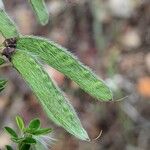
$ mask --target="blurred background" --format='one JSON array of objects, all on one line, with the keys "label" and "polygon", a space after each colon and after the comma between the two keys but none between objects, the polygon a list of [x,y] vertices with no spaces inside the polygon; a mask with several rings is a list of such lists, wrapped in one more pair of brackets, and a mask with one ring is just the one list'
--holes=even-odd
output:
[{"label": "blurred background", "polygon": [[[89,143],[80,141],[52,123],[47,117],[33,94],[29,88],[21,78],[17,72],[10,67],[0,68],[1,76],[8,78],[8,83],[6,88],[0,95],[0,148],[3,149],[4,145],[9,144],[11,139],[3,132],[3,127],[7,125],[16,128],[15,121],[15,116],[18,114],[24,117],[27,124],[32,118],[37,117],[41,118],[44,127],[53,127],[52,137],[58,140],[49,145],[51,150],[150,150],[150,1],[148,0],[47,0],[46,2],[50,17],[49,23],[44,27],[38,24],[36,19],[29,5],[26,0],[4,0],[5,6],[8,13],[15,22],[22,34],[27,35],[31,34],[45,37],[54,41],[60,44],[76,55],[82,62],[94,70],[100,77],[106,81],[113,91],[114,95],[114,101],[108,103],[98,102],[82,90],[72,81],[67,78],[62,74],[48,66],[45,67],[48,73],[52,76],[59,86],[66,94],[72,104],[75,108],[81,120],[83,125],[92,139],[98,136],[99,132],[103,130],[102,136],[97,140]],[[5,40],[0,35],[0,44]],[[125,98],[121,101],[115,101],[122,98]]]}]

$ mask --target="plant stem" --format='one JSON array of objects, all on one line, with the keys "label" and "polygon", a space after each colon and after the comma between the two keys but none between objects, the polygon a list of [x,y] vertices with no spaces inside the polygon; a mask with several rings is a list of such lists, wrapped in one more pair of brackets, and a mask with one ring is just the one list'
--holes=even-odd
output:
[{"label": "plant stem", "polygon": [[13,65],[10,63],[6,63],[2,65],[0,65],[0,69],[5,67],[9,67]]}]

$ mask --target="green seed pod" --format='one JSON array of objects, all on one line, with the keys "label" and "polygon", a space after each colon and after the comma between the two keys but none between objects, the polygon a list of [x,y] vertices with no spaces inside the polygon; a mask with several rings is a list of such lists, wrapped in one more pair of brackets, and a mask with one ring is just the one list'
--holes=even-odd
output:
[{"label": "green seed pod", "polygon": [[43,25],[47,24],[49,19],[49,15],[47,10],[45,4],[44,0],[29,0],[29,1],[31,4],[31,6],[33,10],[34,11],[37,18],[39,22]]},{"label": "green seed pod", "polygon": [[5,11],[5,10],[0,8],[0,31],[5,38],[8,39],[14,37],[18,37],[19,35],[19,34],[15,25],[13,22],[8,16]]},{"label": "green seed pod", "polygon": [[86,132],[83,128],[72,106],[68,101],[63,95],[56,85],[54,85],[54,84],[48,75],[43,69],[41,65],[36,60],[36,59],[26,52],[21,50],[16,49],[15,53],[12,55],[11,60],[14,68],[21,74],[24,79],[30,86],[32,90],[35,94],[39,100],[47,114],[55,123],[63,127],[64,128],[69,132],[80,139],[85,140],[89,140],[88,136]]},{"label": "green seed pod", "polygon": [[92,96],[100,100],[107,101],[112,100],[112,95],[111,91],[106,84],[93,73],[89,68],[85,66],[76,58],[64,48],[58,45],[51,41],[41,38],[29,36],[24,36],[17,40],[17,48],[31,53],[51,66],[64,74],[77,83],[81,88],[87,92]]}]

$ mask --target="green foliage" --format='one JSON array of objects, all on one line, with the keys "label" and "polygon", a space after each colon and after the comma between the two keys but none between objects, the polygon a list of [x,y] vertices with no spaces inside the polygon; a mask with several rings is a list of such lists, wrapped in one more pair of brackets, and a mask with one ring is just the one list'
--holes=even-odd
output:
[{"label": "green foliage", "polygon": [[16,133],[13,129],[9,127],[5,127],[4,130],[5,128],[5,132],[6,130],[8,134],[13,138],[18,138],[17,134]]},{"label": "green foliage", "polygon": [[24,122],[22,118],[20,116],[16,116],[16,122],[18,126],[19,129],[22,130],[25,128]]},{"label": "green foliage", "polygon": [[34,135],[45,135],[52,131],[52,129],[48,128],[44,128],[46,129],[39,129],[31,133]]},{"label": "green foliage", "polygon": [[103,81],[96,76],[88,67],[86,67],[76,58],[64,48],[58,45],[51,41],[47,41],[46,39],[35,37],[29,36],[31,37],[25,36],[22,37],[17,40],[17,48],[24,51],[29,52],[32,56],[32,54],[37,56],[38,58],[43,60],[43,61],[64,74],[74,81],[84,90],[90,94],[94,97],[100,100],[107,101],[111,100],[112,98],[112,94],[110,90]]},{"label": "green foliage", "polygon": [[[12,61],[13,65],[27,82],[30,86],[33,92],[35,93],[47,114],[54,122],[63,127],[69,132],[76,136],[77,137],[83,140],[89,140],[88,136],[86,132],[83,128],[73,108],[68,101],[54,84],[48,75],[44,70],[40,64],[35,60],[33,56],[24,51],[18,50],[17,49],[15,53],[12,57]],[[24,63],[21,62],[26,62]]]},{"label": "green foliage", "polygon": [[5,62],[5,60],[4,59],[0,57],[0,65],[4,64]]},{"label": "green foliage", "polygon": [[13,148],[11,146],[7,145],[6,146],[6,150],[13,150]]},{"label": "green foliage", "polygon": [[2,79],[0,79],[0,92],[4,89],[7,82],[6,80]]},{"label": "green foliage", "polygon": [[0,30],[3,36],[7,39],[14,37],[18,37],[19,35],[19,34],[15,25],[13,22],[8,16],[5,11],[6,10],[0,9]]},{"label": "green foliage", "polygon": [[40,126],[40,120],[39,119],[36,119],[32,120],[29,124],[29,128],[35,130],[37,130]]},{"label": "green foliage", "polygon": [[[4,37],[7,38],[18,37],[19,35],[19,33],[15,25],[11,19],[9,18],[4,9],[5,8],[0,8],[0,30]],[[48,11],[47,11],[44,0],[29,0],[29,1],[31,4],[31,6],[33,10],[34,11],[37,18],[42,25],[46,25],[48,23],[49,17]]]},{"label": "green foliage", "polygon": [[[51,66],[64,74],[74,81],[84,90],[94,97],[100,100],[104,101],[108,101],[112,100],[112,94],[108,86],[100,79],[88,68],[85,66],[76,58],[64,48],[58,45],[51,41],[37,37],[21,36],[13,22],[12,22],[3,9],[0,9],[0,31],[6,39],[8,47],[5,44],[0,47],[7,48],[7,50],[14,50],[15,47],[15,52],[7,54],[7,58],[10,54],[11,59],[9,59],[13,65],[13,66],[21,75],[31,88],[39,100],[44,109],[49,117],[57,124],[64,128],[70,133],[82,140],[90,140],[86,132],[82,126],[80,121],[74,109],[67,99],[59,89],[52,81],[44,69],[40,62],[43,62]],[[42,134],[46,134],[52,130],[50,129],[40,129],[40,123],[38,119],[31,121],[29,126],[25,129],[23,120],[19,117],[16,117],[16,121],[19,128],[23,133],[28,135],[37,136]],[[45,10],[45,6],[43,1],[39,0],[30,0],[34,11],[42,24],[44,24],[48,21],[47,19],[48,17]],[[28,141],[27,137],[20,137],[22,138],[15,137],[15,132],[8,127],[4,129],[12,136],[12,140],[17,143],[21,143],[19,147],[23,149],[30,149],[30,144],[23,141]],[[4,86],[4,80],[0,82],[0,90],[2,90]],[[16,38],[15,44],[11,38]],[[4,54],[4,49],[1,49],[1,54]]]},{"label": "green foliage", "polygon": [[27,137],[23,140],[22,141],[23,143],[30,144],[36,144],[36,140],[31,137]]},{"label": "green foliage", "polygon": [[29,0],[29,1],[31,4],[31,6],[33,10],[34,11],[37,18],[39,22],[43,25],[47,24],[49,19],[49,15],[47,10],[45,4],[44,0]]},{"label": "green foliage", "polygon": [[[11,140],[16,143],[19,150],[30,150],[30,148],[34,145],[39,144],[37,140],[36,139],[36,138],[41,136],[42,135],[48,134],[53,130],[50,128],[40,128],[40,121],[39,119],[35,119],[31,120],[31,121],[28,126],[29,127],[25,127],[24,122],[24,120],[19,116],[17,116],[16,119],[16,123],[18,126],[18,127],[20,130],[21,135],[17,135],[17,134],[12,128],[8,127],[4,127],[5,131],[11,136]],[[13,150],[12,146],[6,145],[6,149],[9,150]],[[33,128],[32,127],[36,125],[36,127],[37,127],[37,121],[38,123],[38,128]],[[40,134],[34,134],[34,132],[36,133],[36,132]],[[28,132],[28,129],[30,129],[30,132]],[[30,126],[31,128],[29,128]],[[44,132],[41,132],[42,131]]]},{"label": "green foliage", "polygon": [[22,144],[21,146],[20,144],[19,150],[30,150],[31,145],[29,144]]}]

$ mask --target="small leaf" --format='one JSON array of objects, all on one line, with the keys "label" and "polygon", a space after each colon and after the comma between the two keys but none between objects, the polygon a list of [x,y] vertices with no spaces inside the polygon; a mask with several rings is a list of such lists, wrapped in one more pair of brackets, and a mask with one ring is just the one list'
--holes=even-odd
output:
[{"label": "small leaf", "polygon": [[18,116],[16,116],[16,122],[20,130],[23,130],[25,127],[24,122],[22,117]]},{"label": "small leaf", "polygon": [[50,128],[42,128],[44,129],[39,129],[32,134],[36,135],[43,135],[48,134],[53,130]]},{"label": "small leaf", "polygon": [[4,64],[5,62],[5,60],[4,59],[0,57],[0,65]]},{"label": "small leaf", "polygon": [[29,123],[29,128],[32,129],[37,130],[40,126],[40,120],[38,119],[34,119],[30,121],[32,122]]},{"label": "small leaf", "polygon": [[12,128],[8,127],[4,127],[5,131],[7,131],[8,135],[9,133],[11,137],[18,138],[18,136],[14,130]]},{"label": "small leaf", "polygon": [[0,8],[0,31],[5,38],[7,39],[15,37],[18,37],[19,35],[19,34],[15,25],[13,22],[8,16],[5,11],[6,10],[4,10]]},{"label": "small leaf", "polygon": [[23,139],[24,138],[12,137],[11,140],[16,143],[20,143]]},{"label": "small leaf", "polygon": [[107,101],[112,100],[112,93],[108,86],[100,79],[88,68],[86,67],[76,58],[64,48],[58,45],[51,41],[47,41],[47,40],[42,38],[32,37],[24,36],[26,37],[21,37],[17,42],[17,48],[25,51],[37,56],[40,59],[51,66],[64,74],[77,83],[81,88],[87,92],[92,96],[100,100]]},{"label": "small leaf", "polygon": [[30,150],[31,145],[29,144],[22,144],[19,150]]},{"label": "small leaf", "polygon": [[88,136],[86,132],[83,128],[77,115],[72,106],[68,101],[63,95],[56,85],[54,85],[54,84],[48,75],[43,69],[41,65],[36,61],[34,57],[24,51],[16,49],[16,52],[13,54],[12,58],[12,62],[14,67],[22,76],[25,80],[30,86],[33,91],[36,95],[42,105],[44,110],[46,111],[48,116],[57,124],[62,126],[64,128],[69,132],[79,138],[83,140],[89,140]]},{"label": "small leaf", "polygon": [[48,23],[49,17],[48,11],[47,11],[44,0],[29,0],[29,1],[31,4],[31,6],[36,15],[37,18],[42,25],[46,25]]},{"label": "small leaf", "polygon": [[28,128],[24,128],[24,132],[26,133],[33,134],[36,130]]},{"label": "small leaf", "polygon": [[26,137],[22,142],[26,144],[36,144],[36,140],[31,137]]},{"label": "small leaf", "polygon": [[42,135],[48,134],[53,131],[52,130],[51,128],[42,128],[38,129],[34,130],[36,129],[27,128],[23,131],[25,132],[33,135]]},{"label": "small leaf", "polygon": [[7,82],[6,80],[2,79],[0,79],[0,92],[4,89]]},{"label": "small leaf", "polygon": [[6,150],[13,150],[13,148],[11,146],[7,145],[6,146]]}]

